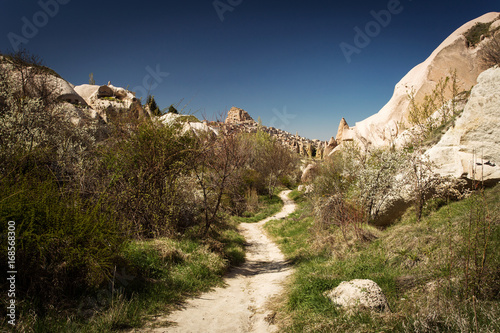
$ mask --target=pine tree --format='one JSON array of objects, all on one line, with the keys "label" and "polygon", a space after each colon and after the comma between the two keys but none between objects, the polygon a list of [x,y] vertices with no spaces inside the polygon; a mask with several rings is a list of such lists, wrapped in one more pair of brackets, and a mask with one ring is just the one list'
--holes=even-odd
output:
[{"label": "pine tree", "polygon": [[179,113],[177,109],[172,105],[168,108],[168,113],[172,113],[177,114]]},{"label": "pine tree", "polygon": [[149,108],[153,116],[161,116],[162,114],[162,113],[154,98],[154,96],[150,95],[148,95],[146,102],[146,104]]}]

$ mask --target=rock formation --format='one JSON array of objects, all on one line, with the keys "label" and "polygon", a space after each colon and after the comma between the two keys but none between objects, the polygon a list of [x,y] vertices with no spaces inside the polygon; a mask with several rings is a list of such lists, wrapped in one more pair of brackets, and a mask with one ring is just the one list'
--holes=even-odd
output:
[{"label": "rock formation", "polygon": [[236,124],[247,122],[255,122],[249,114],[244,110],[239,108],[233,107],[229,110],[227,117],[225,121],[226,124],[231,124],[238,123]]},{"label": "rock formation", "polygon": [[323,156],[323,151],[318,154],[318,151],[322,141],[316,140],[312,140],[292,134],[286,131],[272,127],[268,127],[261,125],[254,121],[250,115],[245,111],[236,107],[232,107],[228,114],[224,124],[211,121],[210,126],[216,128],[220,128],[229,133],[234,132],[238,132],[255,133],[259,130],[267,133],[283,145],[288,147],[293,151],[303,156],[312,156],[316,158]]},{"label": "rock formation", "polygon": [[323,156],[325,157],[329,156],[332,151],[338,146],[336,139],[333,137],[331,137],[330,141],[325,143],[325,146]]},{"label": "rock formation", "polygon": [[408,124],[408,115],[409,101],[407,95],[412,89],[415,93],[416,102],[419,102],[434,89],[438,81],[456,70],[458,80],[462,85],[462,89],[466,90],[476,84],[476,80],[480,73],[485,69],[479,60],[478,54],[484,41],[474,48],[469,47],[464,34],[478,22],[484,23],[493,22],[490,29],[498,28],[500,13],[494,12],[484,15],[465,24],[450,35],[425,61],[414,68],[396,84],[393,96],[387,104],[376,114],[358,123],[352,128],[343,130],[341,135],[343,140],[354,138],[365,144],[377,146],[385,146],[391,144],[391,140],[398,135],[399,129],[398,123]]},{"label": "rock formation", "polygon": [[344,136],[344,132],[349,131],[350,128],[349,127],[345,118],[342,118],[339,125],[336,137],[336,141],[339,142],[343,141]]},{"label": "rock formation", "polygon": [[97,112],[106,122],[111,120],[122,112],[128,112],[134,114],[136,118],[143,117],[147,114],[142,106],[140,101],[136,99],[134,93],[119,87],[115,87],[111,85],[102,85],[104,86],[84,84],[74,88],[75,92],[81,96],[89,106]]},{"label": "rock formation", "polygon": [[380,287],[373,281],[364,279],[356,279],[348,282],[345,281],[340,283],[338,287],[324,294],[327,297],[337,306],[349,309],[356,309],[365,308],[379,312],[390,312],[390,309],[387,300]]},{"label": "rock formation", "polygon": [[485,71],[478,78],[478,84],[473,88],[468,102],[465,107],[464,111],[455,124],[441,139],[438,144],[427,151],[427,155],[438,167],[435,171],[444,176],[452,176],[456,178],[465,178],[469,180],[482,180],[495,183],[500,180],[500,68],[496,67]]}]

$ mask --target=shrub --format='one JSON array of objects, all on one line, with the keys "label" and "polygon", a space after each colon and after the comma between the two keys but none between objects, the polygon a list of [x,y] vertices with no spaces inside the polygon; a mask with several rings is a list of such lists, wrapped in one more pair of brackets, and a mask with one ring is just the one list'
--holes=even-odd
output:
[{"label": "shrub", "polygon": [[500,32],[496,32],[493,36],[484,46],[480,52],[482,62],[488,68],[492,67],[496,65],[500,65]]},{"label": "shrub", "polygon": [[489,35],[489,29],[491,25],[492,22],[486,23],[482,23],[478,22],[470,29],[465,33],[465,36],[470,46],[474,47],[475,46],[481,42],[481,37],[483,36],[488,37]]},{"label": "shrub", "polygon": [[[122,243],[122,239],[113,220],[109,215],[100,213],[100,207],[89,206],[76,195],[64,195],[64,188],[60,188],[55,181],[34,182],[27,176],[11,180],[3,179],[0,184],[2,196],[0,203],[1,234],[7,234],[7,221],[16,221],[16,267],[19,272],[16,284],[21,295],[27,295],[40,301],[53,304],[59,300],[84,290],[98,287],[107,281],[111,276],[114,258]],[[6,248],[5,238],[2,242],[2,247]],[[6,263],[2,255],[2,268]]]},{"label": "shrub", "polygon": [[79,190],[84,161],[88,161],[94,144],[95,122],[87,120],[80,126],[73,125],[63,104],[57,101],[54,95],[52,72],[47,70],[26,53],[9,56],[0,69],[0,171],[0,214],[2,234],[7,230],[7,221],[16,221],[17,264],[22,273],[18,275],[18,290],[21,294],[42,301],[54,303],[58,300],[79,291],[99,286],[109,278],[115,253],[122,242],[111,216],[101,213],[101,206],[92,202],[83,196]]},{"label": "shrub", "polygon": [[348,234],[350,233],[354,234],[357,239],[363,239],[363,234],[361,226],[364,221],[364,214],[362,209],[353,203],[344,199],[340,193],[329,197],[323,198],[317,201],[315,207],[315,222],[319,229],[325,231],[332,232],[332,226],[337,226],[341,231],[345,242],[348,243],[349,239]]},{"label": "shrub", "polygon": [[152,122],[143,122],[127,136],[121,139],[104,146],[101,153],[102,159],[96,174],[102,174],[100,191],[106,191],[105,199],[109,210],[116,212],[116,217],[121,222],[124,229],[133,237],[153,237],[173,235],[176,231],[183,231],[196,224],[196,205],[190,204],[194,197],[188,175],[189,171],[188,164],[192,160],[193,148],[193,139],[189,134],[183,135],[177,125],[165,126]]}]

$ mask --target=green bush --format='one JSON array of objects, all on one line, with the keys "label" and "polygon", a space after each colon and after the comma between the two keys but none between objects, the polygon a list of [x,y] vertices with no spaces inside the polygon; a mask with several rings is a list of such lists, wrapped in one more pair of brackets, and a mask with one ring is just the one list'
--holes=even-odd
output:
[{"label": "green bush", "polygon": [[[114,221],[109,215],[100,213],[100,207],[89,206],[75,195],[63,195],[65,189],[60,187],[53,181],[35,182],[27,177],[20,177],[14,181],[3,180],[0,184],[2,196],[0,207],[1,233],[7,234],[7,221],[16,221],[16,265],[18,273],[16,282],[19,294],[53,304],[62,298],[77,294],[85,290],[99,287],[109,279],[112,273],[115,256],[122,243],[122,239]],[[6,264],[4,255],[2,257],[2,268]],[[2,247],[7,248],[5,238],[2,242]],[[7,270],[2,270],[3,275]]]},{"label": "green bush", "polygon": [[100,160],[101,167],[97,173],[102,175],[101,183],[107,185],[100,191],[106,191],[106,208],[111,212],[115,212],[115,216],[122,224],[123,229],[133,237],[150,237],[171,235],[196,225],[198,212],[196,206],[192,202],[194,197],[192,194],[193,186],[190,182],[188,164],[192,161],[193,147],[193,137],[181,134],[180,127],[175,125],[165,126],[154,123],[146,122],[141,124],[127,137],[103,148]]},{"label": "green bush", "polygon": [[465,33],[465,36],[470,46],[474,47],[475,46],[481,41],[481,36],[489,37],[489,29],[491,25],[492,22],[486,23],[482,23],[478,22],[470,29]]}]

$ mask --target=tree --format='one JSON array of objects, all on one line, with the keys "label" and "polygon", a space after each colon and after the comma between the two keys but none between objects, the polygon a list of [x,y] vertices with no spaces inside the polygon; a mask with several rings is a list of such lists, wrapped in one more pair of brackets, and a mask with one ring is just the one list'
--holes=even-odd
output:
[{"label": "tree", "polygon": [[111,142],[103,150],[100,167],[96,173],[104,175],[101,182],[109,187],[101,189],[109,194],[107,203],[109,208],[122,222],[126,231],[136,238],[170,236],[177,232],[182,231],[196,224],[196,207],[191,201],[194,196],[192,192],[192,186],[186,182],[194,151],[194,138],[188,133],[182,133],[180,127],[176,125],[165,125],[154,122],[143,122],[135,129],[129,131],[115,143]]},{"label": "tree", "polygon": [[420,221],[424,205],[435,189],[442,181],[441,177],[433,172],[435,166],[423,152],[419,150],[415,150],[407,156],[407,167],[403,176],[406,184],[409,196],[413,196],[414,207],[417,220]]},{"label": "tree", "polygon": [[404,151],[393,151],[389,149],[377,149],[370,152],[365,162],[357,173],[357,178],[354,186],[357,197],[359,201],[366,210],[366,216],[372,220],[376,219],[383,206],[390,200],[399,197],[403,182],[401,177],[397,177],[398,173],[404,168],[406,157]]},{"label": "tree", "polygon": [[170,107],[169,105],[168,112],[169,113],[177,114],[179,113],[177,109],[172,105]]},{"label": "tree", "polygon": [[190,169],[196,180],[201,191],[202,199],[202,213],[204,222],[203,235],[207,235],[211,227],[219,221],[222,204],[222,200],[224,195],[232,192],[233,188],[239,183],[240,178],[240,173],[247,159],[247,151],[241,148],[241,138],[234,133],[215,136],[208,132],[202,134],[198,137],[193,160],[189,163]]},{"label": "tree", "polygon": [[274,190],[282,178],[293,173],[296,169],[297,161],[296,157],[288,148],[284,146],[274,138],[267,133],[260,130],[256,133],[246,136],[247,149],[250,153],[249,162],[248,164],[250,168],[258,172],[265,181],[265,187],[269,196],[274,195]]},{"label": "tree", "polygon": [[422,102],[417,102],[416,92],[413,88],[408,94],[409,103],[408,118],[409,123],[418,127],[418,133],[413,132],[413,137],[419,137],[418,140],[422,141],[430,136],[434,130],[440,126],[448,124],[451,119],[458,114],[457,105],[461,95],[459,82],[456,70],[450,72],[449,76],[440,79],[431,93],[425,95]]},{"label": "tree", "polygon": [[153,116],[161,116],[162,114],[161,110],[160,109],[155,100],[154,96],[150,95],[147,96],[146,104],[150,111]]}]

